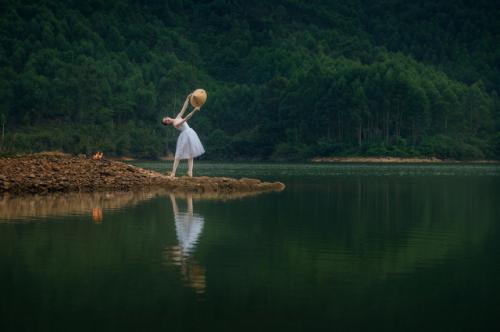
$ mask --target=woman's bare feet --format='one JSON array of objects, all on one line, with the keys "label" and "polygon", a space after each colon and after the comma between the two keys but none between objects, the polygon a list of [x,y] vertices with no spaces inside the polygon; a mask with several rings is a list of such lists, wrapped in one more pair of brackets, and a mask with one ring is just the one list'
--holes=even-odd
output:
[{"label": "woman's bare feet", "polygon": [[175,173],[174,172],[170,172],[169,176],[168,174],[169,178],[173,179],[174,177],[175,179]]},{"label": "woman's bare feet", "polygon": [[187,174],[188,177],[193,177],[193,173],[188,171]]}]

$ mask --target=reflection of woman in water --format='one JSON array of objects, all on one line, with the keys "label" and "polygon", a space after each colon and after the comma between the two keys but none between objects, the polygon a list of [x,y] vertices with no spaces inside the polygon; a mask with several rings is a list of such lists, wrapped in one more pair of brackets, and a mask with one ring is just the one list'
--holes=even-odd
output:
[{"label": "reflection of woman in water", "polygon": [[187,199],[187,213],[180,213],[176,201],[175,197],[172,193],[170,197],[174,214],[177,236],[180,248],[184,256],[188,256],[194,249],[203,228],[204,220],[202,216],[193,213],[193,204],[192,195],[188,195]]},{"label": "reflection of woman in water", "polygon": [[193,204],[192,195],[188,194],[187,199],[187,212],[183,213],[179,212],[175,196],[171,193],[170,198],[174,215],[176,231],[179,245],[168,248],[166,253],[169,263],[180,266],[184,280],[199,293],[203,293],[205,289],[205,269],[192,259],[191,254],[193,253],[199,237],[203,229],[204,222],[204,218],[200,215],[193,213]]}]

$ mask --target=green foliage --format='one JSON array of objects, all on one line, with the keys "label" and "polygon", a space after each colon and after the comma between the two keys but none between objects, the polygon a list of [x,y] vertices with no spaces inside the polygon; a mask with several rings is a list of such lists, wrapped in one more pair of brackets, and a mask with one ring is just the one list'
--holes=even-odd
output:
[{"label": "green foliage", "polygon": [[498,47],[493,32],[497,30],[498,9],[491,2],[437,1],[410,4],[402,1],[310,2],[283,0],[273,3],[266,1],[116,1],[46,1],[11,0],[4,2],[0,16],[0,125],[5,126],[5,135],[0,146],[2,153],[19,151],[61,150],[73,153],[90,153],[98,149],[109,155],[131,155],[142,158],[155,158],[175,151],[176,131],[160,126],[159,121],[165,115],[175,116],[188,92],[200,86],[209,91],[208,104],[191,121],[206,147],[206,157],[213,159],[269,159],[296,160],[317,156],[357,154],[366,155],[416,156],[423,155],[463,159],[500,157],[500,127]]},{"label": "green foliage", "polygon": [[480,148],[480,144],[473,145],[469,142],[464,141],[444,135],[438,135],[428,139],[423,142],[421,150],[427,155],[433,155],[440,158],[461,159],[483,159],[485,155],[483,151]]},{"label": "green foliage", "polygon": [[281,143],[276,146],[275,150],[272,155],[272,159],[282,161],[291,161],[300,160],[304,159],[307,155],[307,149],[306,145],[302,144],[286,143]]}]

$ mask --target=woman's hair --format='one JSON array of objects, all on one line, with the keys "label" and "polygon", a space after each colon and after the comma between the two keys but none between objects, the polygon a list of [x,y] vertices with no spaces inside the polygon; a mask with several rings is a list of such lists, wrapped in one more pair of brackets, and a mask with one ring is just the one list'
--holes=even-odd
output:
[{"label": "woman's hair", "polygon": [[169,117],[164,117],[162,120],[162,124],[166,126],[171,124],[173,123],[173,119]]}]

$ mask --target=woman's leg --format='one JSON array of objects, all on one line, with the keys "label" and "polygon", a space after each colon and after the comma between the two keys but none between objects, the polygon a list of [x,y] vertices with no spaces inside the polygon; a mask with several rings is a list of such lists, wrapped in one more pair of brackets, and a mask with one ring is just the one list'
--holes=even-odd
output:
[{"label": "woman's leg", "polygon": [[170,177],[175,177],[176,171],[179,164],[180,159],[174,159],[174,161],[172,171],[170,175]]},{"label": "woman's leg", "polygon": [[187,173],[189,177],[192,177],[193,175],[193,158],[189,158],[188,161],[188,171]]},{"label": "woman's leg", "polygon": [[189,193],[186,198],[187,202],[187,210],[188,214],[192,216],[193,214],[193,200],[192,195],[193,194]]}]

